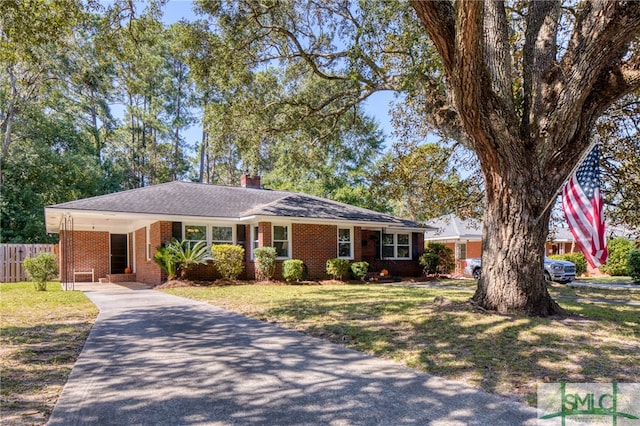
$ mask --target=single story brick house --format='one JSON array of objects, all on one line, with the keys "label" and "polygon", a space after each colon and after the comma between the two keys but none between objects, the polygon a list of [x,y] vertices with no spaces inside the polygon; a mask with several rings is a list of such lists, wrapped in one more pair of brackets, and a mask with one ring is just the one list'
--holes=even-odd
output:
[{"label": "single story brick house", "polygon": [[[475,219],[462,219],[454,214],[449,214],[425,222],[428,228],[425,232],[425,243],[436,242],[442,243],[454,250],[456,263],[456,272],[463,273],[465,264],[464,260],[468,258],[479,258],[482,254],[482,233],[483,223]],[[575,242],[572,234],[566,225],[561,227],[550,229],[545,248],[546,256],[571,253],[579,253],[580,249]],[[637,240],[636,236],[630,231],[623,227],[617,226],[607,226],[608,238],[623,237],[633,240]],[[587,266],[588,273],[596,275],[600,274],[599,270]]]},{"label": "single story brick house", "polygon": [[[60,268],[62,281],[95,279],[134,280],[149,284],[159,284],[167,278],[152,260],[158,246],[172,239],[202,241],[211,244],[238,244],[245,248],[245,270],[243,278],[255,279],[253,249],[272,245],[277,248],[279,264],[276,270],[276,278],[281,272],[281,261],[291,258],[301,259],[306,266],[309,278],[326,278],[325,264],[327,259],[340,257],[355,261],[368,261],[372,270],[387,269],[392,275],[419,276],[422,272],[418,259],[424,248],[424,225],[389,215],[305,194],[265,189],[260,186],[260,178],[243,175],[239,187],[211,185],[177,181],[48,206],[45,210],[47,232],[60,234]],[[211,280],[217,278],[213,265],[197,267],[189,278]],[[121,276],[128,267],[134,275]]]},{"label": "single story brick house", "polygon": [[454,252],[457,273],[463,273],[464,269],[464,260],[470,258],[481,257],[482,249],[482,222],[471,218],[467,219],[462,219],[454,214],[448,214],[428,221],[426,224],[430,229],[425,231],[425,239],[427,243],[432,242],[437,242],[442,243],[451,248]]}]

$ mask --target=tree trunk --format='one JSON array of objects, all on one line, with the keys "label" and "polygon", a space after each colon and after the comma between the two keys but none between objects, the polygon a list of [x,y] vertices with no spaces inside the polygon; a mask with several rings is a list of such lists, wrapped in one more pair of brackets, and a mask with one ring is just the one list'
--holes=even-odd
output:
[{"label": "tree trunk", "polygon": [[6,114],[3,120],[5,126],[5,131],[3,139],[2,152],[2,156],[3,160],[7,156],[12,137],[12,127],[14,119],[14,115],[15,111],[14,107],[17,97],[17,80],[10,66],[8,64],[5,69],[10,78],[11,91]]},{"label": "tree trunk", "polygon": [[[543,212],[550,196],[541,196],[542,193],[553,193],[553,189],[540,191],[540,186],[545,184],[535,177],[535,167],[529,166],[526,161],[513,161],[507,162],[513,170],[502,172],[499,179],[490,171],[485,173],[487,184],[483,234],[482,273],[473,299],[474,303],[485,309],[502,313],[518,313],[535,316],[545,316],[565,313],[547,292],[544,276],[545,243],[547,238],[550,212]],[[514,188],[526,188],[526,190],[514,190]]]}]

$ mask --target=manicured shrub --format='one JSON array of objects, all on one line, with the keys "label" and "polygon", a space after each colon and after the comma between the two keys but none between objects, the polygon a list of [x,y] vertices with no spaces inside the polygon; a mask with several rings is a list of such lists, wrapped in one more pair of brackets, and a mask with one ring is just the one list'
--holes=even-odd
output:
[{"label": "manicured shrub", "polygon": [[609,255],[606,264],[600,267],[601,271],[612,276],[624,276],[627,272],[627,260],[630,252],[635,248],[633,243],[629,240],[625,238],[616,238],[608,241],[608,247]]},{"label": "manicured shrub", "polygon": [[423,253],[419,259],[419,263],[423,266],[423,270],[426,275],[443,274],[449,273],[455,269],[455,262],[454,253],[452,249],[441,243],[430,243],[425,248]]},{"label": "manicured shrub", "polygon": [[357,279],[361,279],[366,275],[368,271],[369,265],[367,262],[363,261],[359,262],[355,262],[351,264],[350,268],[353,278]]},{"label": "manicured shrub", "polygon": [[557,255],[553,255],[549,256],[550,259],[570,261],[576,265],[576,277],[587,273],[587,262],[585,256],[581,253],[567,253],[565,254]]},{"label": "manicured shrub", "polygon": [[30,278],[34,283],[34,287],[36,291],[46,291],[46,283],[59,274],[58,273],[58,263],[55,254],[46,252],[41,252],[35,257],[25,259],[23,265]]},{"label": "manicured shrub", "polygon": [[640,282],[640,250],[634,249],[629,253],[627,261],[627,273],[632,279],[636,283]]},{"label": "manicured shrub", "polygon": [[221,244],[219,245],[213,245],[211,248],[213,263],[217,271],[221,274],[223,278],[230,279],[236,279],[243,271],[244,250],[241,246],[226,244]]},{"label": "manicured shrub", "polygon": [[254,254],[256,271],[256,279],[261,280],[271,280],[275,272],[276,265],[277,251],[275,247],[261,247],[254,250]]},{"label": "manicured shrub", "polygon": [[303,279],[304,271],[304,264],[302,260],[296,259],[290,259],[283,262],[283,276],[286,281],[299,281]]},{"label": "manicured shrub", "polygon": [[350,262],[346,259],[335,258],[327,260],[326,265],[326,270],[327,274],[331,276],[335,279],[341,280],[346,277],[349,272],[350,268]]}]

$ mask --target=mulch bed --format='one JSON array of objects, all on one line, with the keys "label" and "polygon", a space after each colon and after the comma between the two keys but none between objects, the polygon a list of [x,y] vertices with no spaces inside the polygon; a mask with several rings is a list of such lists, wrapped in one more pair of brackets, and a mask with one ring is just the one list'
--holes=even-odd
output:
[{"label": "mulch bed", "polygon": [[154,287],[154,289],[162,289],[188,287],[217,287],[230,286],[249,285],[272,286],[301,285],[336,285],[359,284],[364,284],[360,281],[319,280],[321,281],[312,280],[293,282],[289,282],[276,280],[268,281],[238,280],[221,279],[213,281],[177,280],[171,280]]}]

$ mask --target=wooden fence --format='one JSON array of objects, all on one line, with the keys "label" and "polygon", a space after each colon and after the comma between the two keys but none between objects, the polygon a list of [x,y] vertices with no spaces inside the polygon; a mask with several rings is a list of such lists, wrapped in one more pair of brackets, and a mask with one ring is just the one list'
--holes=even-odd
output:
[{"label": "wooden fence", "polygon": [[17,282],[29,280],[23,266],[24,259],[35,256],[41,252],[48,252],[57,253],[57,245],[45,244],[0,244],[0,282]]}]

